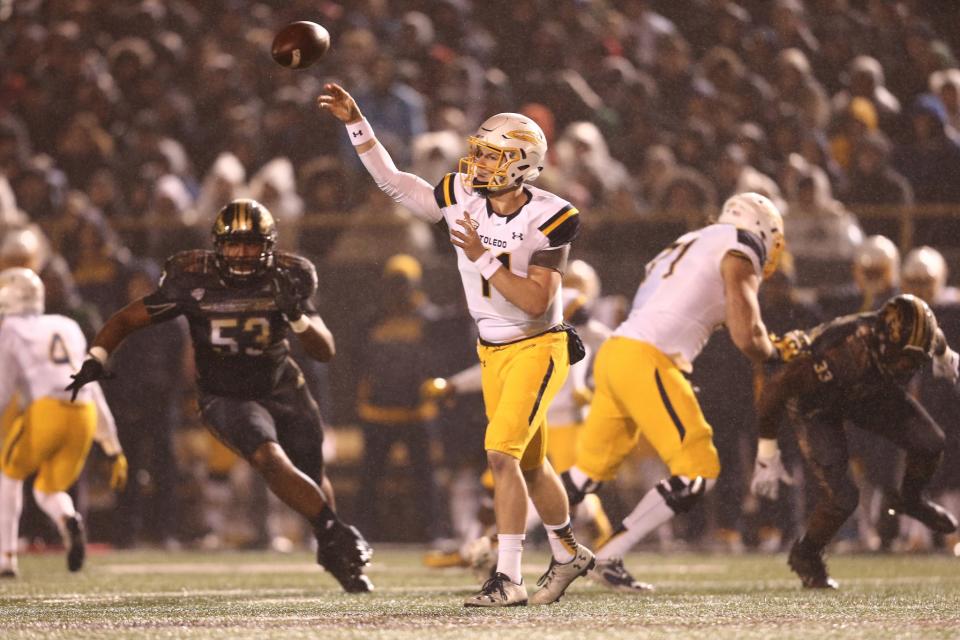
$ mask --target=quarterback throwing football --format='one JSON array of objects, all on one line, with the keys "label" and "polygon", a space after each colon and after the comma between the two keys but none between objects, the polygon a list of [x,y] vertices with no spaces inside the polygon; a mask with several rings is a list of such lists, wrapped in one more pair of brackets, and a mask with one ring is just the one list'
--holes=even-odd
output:
[{"label": "quarterback throwing football", "polygon": [[478,355],[482,366],[482,389],[488,422],[484,443],[495,486],[494,502],[499,542],[497,570],[478,593],[464,600],[465,606],[495,607],[527,604],[528,598],[520,569],[528,495],[543,519],[553,553],[550,567],[537,583],[542,587],[528,599],[531,604],[549,604],[559,599],[568,585],[594,565],[593,553],[576,541],[570,526],[569,507],[560,479],[546,459],[546,410],[567,376],[572,352],[576,353],[579,339],[562,324],[561,275],[565,268],[570,246],[579,229],[578,210],[560,197],[529,185],[542,170],[547,147],[542,129],[528,117],[512,113],[500,113],[487,119],[469,139],[469,155],[461,159],[458,173],[447,173],[435,187],[414,175],[399,171],[363,116],[355,100],[339,85],[329,84],[317,104],[346,124],[348,134],[361,160],[381,190],[425,221],[448,224],[468,305],[479,331]]}]

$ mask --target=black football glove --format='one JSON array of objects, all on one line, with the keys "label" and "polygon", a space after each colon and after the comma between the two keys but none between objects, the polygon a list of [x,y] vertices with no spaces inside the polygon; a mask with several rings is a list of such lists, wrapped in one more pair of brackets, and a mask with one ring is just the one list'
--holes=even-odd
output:
[{"label": "black football glove", "polygon": [[303,316],[304,312],[301,298],[297,290],[295,281],[288,271],[278,269],[274,272],[273,281],[273,286],[275,303],[278,309],[283,315],[288,322],[295,322]]},{"label": "black football glove", "polygon": [[72,391],[71,402],[75,400],[81,388],[87,384],[95,381],[113,378],[114,374],[108,370],[98,359],[89,356],[82,364],[81,368],[77,373],[70,376],[73,380],[65,389],[67,391]]}]

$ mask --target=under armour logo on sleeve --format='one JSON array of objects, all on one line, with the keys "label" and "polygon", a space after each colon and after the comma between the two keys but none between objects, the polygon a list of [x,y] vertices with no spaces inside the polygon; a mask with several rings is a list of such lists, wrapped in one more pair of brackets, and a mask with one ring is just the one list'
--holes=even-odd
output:
[{"label": "under armour logo on sleeve", "polygon": [[518,239],[523,242],[523,233],[513,232],[512,233],[512,239]]},{"label": "under armour logo on sleeve", "polygon": [[363,135],[363,131],[361,130],[356,130],[358,131],[353,131],[352,134],[355,137],[359,137]]}]

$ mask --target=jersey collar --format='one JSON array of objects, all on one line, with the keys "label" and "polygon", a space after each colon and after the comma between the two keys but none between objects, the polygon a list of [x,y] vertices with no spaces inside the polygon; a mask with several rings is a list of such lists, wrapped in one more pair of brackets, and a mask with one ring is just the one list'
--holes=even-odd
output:
[{"label": "jersey collar", "polygon": [[510,222],[519,215],[522,210],[532,199],[532,192],[525,187],[522,187],[523,191],[526,196],[525,202],[515,211],[505,216],[494,212],[491,206],[489,198],[485,200],[486,210],[489,218],[490,217],[495,215],[504,218],[504,225]]}]

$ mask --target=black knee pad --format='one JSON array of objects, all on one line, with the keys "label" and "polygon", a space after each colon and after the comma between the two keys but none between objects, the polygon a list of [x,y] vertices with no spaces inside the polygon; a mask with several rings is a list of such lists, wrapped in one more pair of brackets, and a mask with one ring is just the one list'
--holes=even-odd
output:
[{"label": "black knee pad", "polygon": [[691,479],[680,476],[673,476],[663,480],[657,484],[656,488],[667,504],[676,514],[688,512],[701,499],[708,489],[708,481],[699,475]]}]

